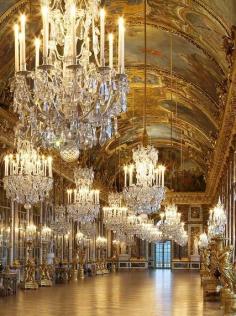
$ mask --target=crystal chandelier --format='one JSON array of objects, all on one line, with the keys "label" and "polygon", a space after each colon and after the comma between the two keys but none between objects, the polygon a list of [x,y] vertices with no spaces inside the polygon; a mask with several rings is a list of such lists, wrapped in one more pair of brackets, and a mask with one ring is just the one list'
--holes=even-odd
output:
[{"label": "crystal chandelier", "polygon": [[173,204],[172,205],[168,205],[165,207],[165,211],[160,214],[161,219],[156,225],[158,229],[162,234],[162,239],[171,239],[175,241],[177,243],[182,246],[186,244],[188,240],[188,236],[185,230],[184,229],[184,224],[181,220],[181,215],[182,214],[177,211],[177,206]]},{"label": "crystal chandelier", "polygon": [[123,197],[122,193],[114,192],[113,194],[113,192],[109,194],[108,198],[108,202],[109,206],[105,207],[103,207],[103,220],[107,228],[114,231],[121,229],[125,222],[128,215],[128,208],[124,206],[123,205]]},{"label": "crystal chandelier", "polygon": [[99,198],[99,190],[92,189],[93,182],[94,178],[94,171],[90,168],[78,168],[74,170],[74,176],[76,187],[73,191],[72,189],[67,190],[68,200],[68,204],[67,208],[69,217],[76,221],[83,223],[96,220],[95,219],[98,215],[100,207]]},{"label": "crystal chandelier", "polygon": [[142,218],[139,216],[133,215],[129,215],[127,218],[126,223],[125,221],[124,229],[123,229],[126,235],[130,236],[134,236],[139,233],[140,226],[142,222]]},{"label": "crystal chandelier", "polygon": [[96,238],[96,247],[100,249],[102,249],[106,248],[107,244],[107,239],[105,237],[99,236]]},{"label": "crystal chandelier", "polygon": [[51,238],[52,231],[51,228],[46,225],[45,224],[42,228],[41,235],[42,241],[45,242],[49,242]]},{"label": "crystal chandelier", "polygon": [[181,224],[180,228],[177,233],[175,238],[175,242],[182,247],[183,247],[184,245],[185,247],[188,242],[188,235],[186,231],[184,229],[184,223],[182,223],[182,226]]},{"label": "crystal chandelier", "polygon": [[51,226],[51,228],[57,235],[61,236],[65,235],[64,236],[68,235],[71,231],[71,225],[66,214],[66,210],[64,206],[60,205],[59,207],[59,205],[55,207],[55,217],[50,226]]},{"label": "crystal chandelier", "polygon": [[81,223],[81,227],[80,229],[83,234],[87,237],[85,238],[92,239],[96,236],[96,224],[92,222],[89,222],[85,223]]},{"label": "crystal chandelier", "polygon": [[36,236],[36,232],[37,228],[36,227],[33,223],[29,223],[26,227],[26,240],[29,241],[33,241]]},{"label": "crystal chandelier", "polygon": [[200,233],[199,240],[198,244],[200,249],[205,248],[207,248],[209,243],[207,234],[205,232],[201,234]]},{"label": "crystal chandelier", "polygon": [[161,240],[162,240],[162,234],[159,229],[156,229],[158,228],[154,226],[150,228],[149,228],[148,232],[147,239],[150,243],[155,243]]},{"label": "crystal chandelier", "polygon": [[[119,19],[118,28],[118,67],[114,66],[114,34],[105,35],[105,9],[99,9],[101,0],[42,0],[42,21],[43,26],[42,35],[42,57],[41,53],[41,41],[38,37],[35,41],[35,68],[29,72],[26,67],[26,15],[20,15],[20,26],[15,24],[15,76],[12,88],[14,95],[14,109],[24,121],[26,126],[30,126],[35,137],[45,146],[61,147],[61,154],[64,158],[67,144],[71,148],[72,143],[75,156],[79,154],[78,149],[95,146],[98,140],[101,145],[117,131],[117,116],[121,113],[126,111],[127,104],[128,82],[125,72],[124,58],[125,54],[125,29],[123,17]],[[105,53],[106,39],[108,43],[108,57]]]},{"label": "crystal chandelier", "polygon": [[32,205],[44,200],[53,186],[52,167],[52,158],[41,155],[38,152],[33,146],[31,142],[27,140],[17,139],[17,150],[16,154],[12,154],[6,155],[4,159],[5,165],[5,171],[3,181],[7,196],[7,197],[13,199],[12,200],[24,205],[26,209],[29,209]]},{"label": "crystal chandelier", "polygon": [[90,239],[84,235],[81,231],[78,231],[76,234],[75,238],[78,246],[83,247],[87,247],[89,245]]},{"label": "crystal chandelier", "polygon": [[84,235],[81,231],[78,231],[76,234],[75,238],[77,242],[78,245],[81,245],[83,242],[85,236]]},{"label": "crystal chandelier", "polygon": [[138,233],[137,234],[138,237],[143,240],[147,240],[149,239],[150,231],[151,231],[153,227],[153,223],[151,220],[150,222],[144,223],[143,222],[140,226],[140,229]]},{"label": "crystal chandelier", "polygon": [[[158,158],[158,151],[152,146],[148,145],[147,147],[141,146],[133,150],[133,158],[134,164],[126,165],[124,167],[125,187],[123,191],[124,197],[128,207],[138,213],[138,214],[143,213],[150,214],[156,211],[160,208],[160,205],[165,196],[164,177],[165,171],[165,167],[162,165],[157,166]],[[134,178],[134,174],[136,170],[136,184]]]},{"label": "crystal chandelier", "polygon": [[209,220],[208,221],[208,235],[210,239],[214,237],[220,237],[224,236],[225,231],[225,227],[227,223],[227,217],[225,212],[224,207],[220,200],[220,198],[217,204],[214,208],[210,210]]},{"label": "crystal chandelier", "polygon": [[[165,167],[161,165],[157,166],[158,160],[158,151],[152,146],[148,144],[148,135],[146,125],[147,93],[147,12],[146,1],[144,1],[144,10],[145,14],[144,19],[144,88],[143,117],[143,144],[135,149],[133,149],[133,164],[127,165],[124,166],[125,187],[123,192],[127,206],[138,214],[143,213],[150,214],[159,210],[161,203],[165,196],[164,177]],[[134,180],[135,171],[137,173]]]}]

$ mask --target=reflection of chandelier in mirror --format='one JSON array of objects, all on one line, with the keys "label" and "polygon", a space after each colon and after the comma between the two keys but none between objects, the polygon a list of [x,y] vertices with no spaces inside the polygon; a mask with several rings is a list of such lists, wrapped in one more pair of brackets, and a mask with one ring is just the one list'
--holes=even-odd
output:
[{"label": "reflection of chandelier in mirror", "polygon": [[60,236],[64,236],[68,235],[71,231],[71,223],[70,223],[66,214],[66,209],[64,206],[60,205],[59,205],[55,207],[55,217],[51,224],[51,228],[54,232],[56,234]]},{"label": "reflection of chandelier in mirror", "polygon": [[107,244],[107,239],[105,237],[99,236],[96,238],[96,247],[100,249],[102,249],[106,248]]},{"label": "reflection of chandelier in mirror", "polygon": [[[42,0],[43,41],[42,50],[42,63],[40,53],[40,39],[35,39],[35,69],[27,72],[26,65],[26,16],[22,15],[20,19],[20,26],[15,24],[15,69],[16,73],[12,88],[14,92],[14,110],[24,119],[25,125],[30,126],[34,137],[45,146],[61,147],[63,158],[65,154],[65,146],[73,144],[73,152],[79,153],[78,149],[95,146],[98,140],[101,145],[117,131],[117,116],[121,113],[126,111],[127,104],[128,82],[125,72],[124,59],[125,54],[124,45],[124,38],[125,30],[123,17],[119,19],[118,40],[118,69],[114,68],[114,34],[105,35],[105,9],[99,9],[100,0],[86,0],[82,1],[70,0],[60,1]],[[108,40],[109,52],[106,57],[105,50],[106,39]]]},{"label": "reflection of chandelier in mirror", "polygon": [[223,237],[225,232],[225,227],[227,223],[227,217],[224,208],[223,204],[221,202],[220,197],[219,200],[216,206],[212,209],[210,211],[208,223],[208,234],[209,238],[218,237]]},{"label": "reflection of chandelier in mirror", "polygon": [[49,242],[51,238],[52,232],[51,228],[46,225],[45,224],[42,228],[41,233],[41,237],[43,242]]},{"label": "reflection of chandelier in mirror", "polygon": [[17,144],[17,150],[16,154],[6,155],[4,159],[5,165],[5,172],[3,180],[5,190],[6,190],[7,197],[25,206],[28,210],[32,205],[44,200],[52,188],[53,184],[52,171],[52,158],[41,155],[34,148],[30,141],[18,139]]},{"label": "reflection of chandelier in mirror", "polygon": [[32,222],[30,223],[26,226],[26,238],[28,241],[32,241],[35,237],[36,239],[36,233],[37,229],[35,225]]},{"label": "reflection of chandelier in mirror", "polygon": [[108,202],[109,206],[103,207],[103,220],[107,228],[112,230],[115,231],[121,228],[124,224],[127,218],[128,214],[128,208],[124,206],[123,205],[123,197],[122,193],[114,192],[108,194]]},{"label": "reflection of chandelier in mirror", "polygon": [[68,200],[68,213],[69,217],[76,221],[83,223],[87,222],[92,221],[96,218],[99,212],[100,207],[99,198],[99,190],[92,189],[93,182],[94,178],[94,171],[90,168],[78,168],[74,170],[74,176],[76,187],[73,191],[72,189],[67,190]]},{"label": "reflection of chandelier in mirror", "polygon": [[89,239],[93,239],[96,235],[96,224],[93,222],[89,222],[85,223],[81,223],[81,229],[80,229],[82,233],[83,233],[85,237]]},{"label": "reflection of chandelier in mirror", "polygon": [[75,240],[76,240],[78,246],[83,247],[87,247],[89,245],[90,239],[86,236],[79,230],[78,230],[75,236]]}]

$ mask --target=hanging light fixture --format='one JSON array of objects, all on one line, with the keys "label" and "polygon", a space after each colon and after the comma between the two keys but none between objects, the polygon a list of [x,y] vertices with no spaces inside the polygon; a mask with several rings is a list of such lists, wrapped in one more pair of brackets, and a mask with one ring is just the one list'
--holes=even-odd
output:
[{"label": "hanging light fixture", "polygon": [[209,243],[208,237],[206,233],[205,232],[201,234],[200,233],[199,240],[198,244],[200,249],[205,248],[207,248]]},{"label": "hanging light fixture", "polygon": [[66,213],[66,210],[64,206],[56,206],[55,209],[55,217],[51,224],[51,228],[57,235],[62,236],[67,236],[70,234],[71,230],[71,225],[69,221],[68,217]]},{"label": "hanging light fixture", "polygon": [[184,224],[181,220],[181,215],[182,214],[177,211],[177,206],[173,204],[165,206],[165,211],[160,214],[161,219],[156,225],[158,229],[161,233],[162,235],[162,239],[167,240],[173,239],[175,242],[180,245],[183,246],[187,243],[188,239],[188,237],[187,233],[184,229]]},{"label": "hanging light fixture", "polygon": [[92,222],[87,222],[85,223],[81,223],[81,227],[80,230],[84,235],[85,237],[89,239],[93,239],[96,235],[96,223]]},{"label": "hanging light fixture", "polygon": [[214,208],[210,210],[210,213],[208,223],[208,235],[210,239],[214,237],[223,237],[225,232],[225,227],[227,223],[227,217],[224,208],[223,204],[221,202],[220,197],[219,200],[217,204]]},{"label": "hanging light fixture", "polygon": [[164,176],[165,172],[165,166],[161,165],[157,165],[158,161],[158,150],[151,145],[147,144],[148,140],[148,136],[146,128],[146,118],[147,96],[147,23],[146,0],[144,2],[144,18],[145,22],[144,24],[145,28],[144,32],[145,46],[145,60],[144,75],[145,79],[144,86],[144,96],[143,119],[143,144],[134,149],[133,150],[133,164],[127,165],[124,166],[125,187],[123,193],[128,207],[138,213],[144,213],[149,214],[157,211],[160,207],[160,205],[165,196]]},{"label": "hanging light fixture", "polygon": [[73,218],[73,220],[83,223],[88,222],[94,221],[98,215],[100,207],[99,196],[99,190],[92,189],[93,182],[94,178],[94,171],[90,168],[78,168],[74,170],[74,178],[76,186],[74,190],[71,189],[67,190],[68,199],[68,203],[67,208],[69,217]]},{"label": "hanging light fixture", "polygon": [[103,220],[107,228],[114,231],[118,230],[122,228],[125,222],[128,215],[128,208],[124,206],[123,205],[123,193],[113,192],[109,193],[108,200],[108,202],[109,206],[103,207]]},{"label": "hanging light fixture", "polygon": [[[15,24],[15,77],[11,88],[14,93],[14,109],[24,121],[26,125],[31,126],[33,136],[45,146],[53,146],[60,149],[62,158],[71,160],[73,155],[77,160],[81,148],[94,146],[98,140],[101,145],[117,131],[117,116],[121,113],[126,111],[127,104],[128,82],[125,72],[124,58],[125,54],[125,30],[124,19],[120,17],[118,23],[118,67],[114,66],[114,34],[105,34],[106,14],[104,9],[100,7],[100,0],[66,0],[62,1],[46,0],[41,0],[43,29],[42,46],[40,38],[35,40],[35,69],[29,72],[26,66],[26,15],[20,15],[20,26]],[[106,39],[109,44],[109,56],[105,56],[105,49]],[[73,151],[72,155],[65,151]],[[42,47],[42,59],[41,56],[41,45]]]},{"label": "hanging light fixture", "polygon": [[107,245],[107,239],[105,237],[99,236],[96,238],[96,247],[100,249],[105,249]]},{"label": "hanging light fixture", "polygon": [[26,226],[26,239],[27,241],[31,241],[32,242],[36,236],[36,233],[37,229],[35,225],[31,222]]},{"label": "hanging light fixture", "polygon": [[6,155],[4,159],[5,165],[5,171],[3,181],[7,196],[9,198],[21,204],[23,204],[26,209],[30,209],[32,205],[44,200],[48,195],[53,186],[52,165],[52,158],[41,155],[39,153],[34,147],[30,141],[19,139],[17,141],[17,147],[16,154],[12,154]]},{"label": "hanging light fixture", "polygon": [[46,225],[45,224],[42,228],[41,234],[42,240],[42,241],[46,243],[50,241],[52,233],[52,229]]}]

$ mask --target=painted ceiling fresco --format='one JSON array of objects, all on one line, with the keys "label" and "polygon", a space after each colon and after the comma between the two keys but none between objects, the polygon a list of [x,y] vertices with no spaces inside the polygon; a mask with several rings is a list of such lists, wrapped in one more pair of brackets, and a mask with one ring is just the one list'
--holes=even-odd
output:
[{"label": "painted ceiling fresco", "polygon": [[[217,99],[216,88],[217,81],[219,83],[221,76],[219,68],[199,49],[197,49],[194,45],[189,43],[184,39],[175,35],[168,34],[163,30],[152,27],[149,27],[147,31],[148,58],[147,63],[149,64],[165,70],[170,70],[171,66],[171,42],[172,40],[173,67],[173,71],[180,74],[186,81],[191,82],[203,90],[206,90],[209,95],[215,100]],[[144,36],[143,27],[139,25],[135,25],[132,29],[127,29],[126,44],[126,58],[128,64],[143,64],[143,41]],[[201,71],[199,71],[199,65],[201,65]],[[132,45],[128,45],[128,43],[132,43]]]},{"label": "painted ceiling fresco", "polygon": [[[223,45],[223,38],[231,36],[231,26],[236,23],[236,0],[194,0],[190,1],[168,0],[148,0],[147,33],[147,67],[148,71],[147,86],[148,97],[147,120],[147,129],[149,136],[149,141],[160,149],[160,159],[168,166],[168,185],[175,190],[182,191],[193,191],[204,190],[215,144],[219,129],[222,106],[220,102],[221,93],[224,89],[224,84],[229,72],[229,65]],[[105,7],[111,20],[107,27],[112,30],[115,21],[121,13],[127,21],[126,34],[126,62],[130,83],[130,88],[128,112],[119,117],[119,135],[101,148],[95,148],[92,153],[94,163],[99,174],[103,174],[103,170],[110,168],[110,172],[106,171],[106,179],[115,179],[118,155],[122,163],[130,161],[133,147],[142,141],[143,125],[142,121],[144,97],[144,11],[143,0],[104,0]],[[27,31],[31,38],[39,31],[38,17],[40,0],[0,0],[0,101],[5,108],[9,105],[5,97],[13,71],[13,60],[14,56],[12,26],[16,20],[19,12],[26,12],[30,23]],[[30,49],[27,56],[32,56]]]}]

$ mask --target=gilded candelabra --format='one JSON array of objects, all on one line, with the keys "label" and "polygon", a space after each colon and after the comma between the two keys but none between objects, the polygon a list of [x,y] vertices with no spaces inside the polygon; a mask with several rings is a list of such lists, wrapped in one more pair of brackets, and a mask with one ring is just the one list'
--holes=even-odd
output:
[{"label": "gilded candelabra", "polygon": [[40,271],[39,269],[40,275],[39,284],[40,286],[49,287],[53,285],[52,278],[52,266],[47,264],[47,248],[48,242],[44,240],[42,242],[42,248],[43,254],[42,263],[40,266]]},{"label": "gilded candelabra", "polygon": [[32,248],[33,244],[32,240],[28,240],[27,243],[27,247],[28,253],[25,266],[24,273],[24,279],[22,284],[22,288],[25,289],[38,289],[38,284],[35,279],[36,265],[34,260],[32,256]]}]

